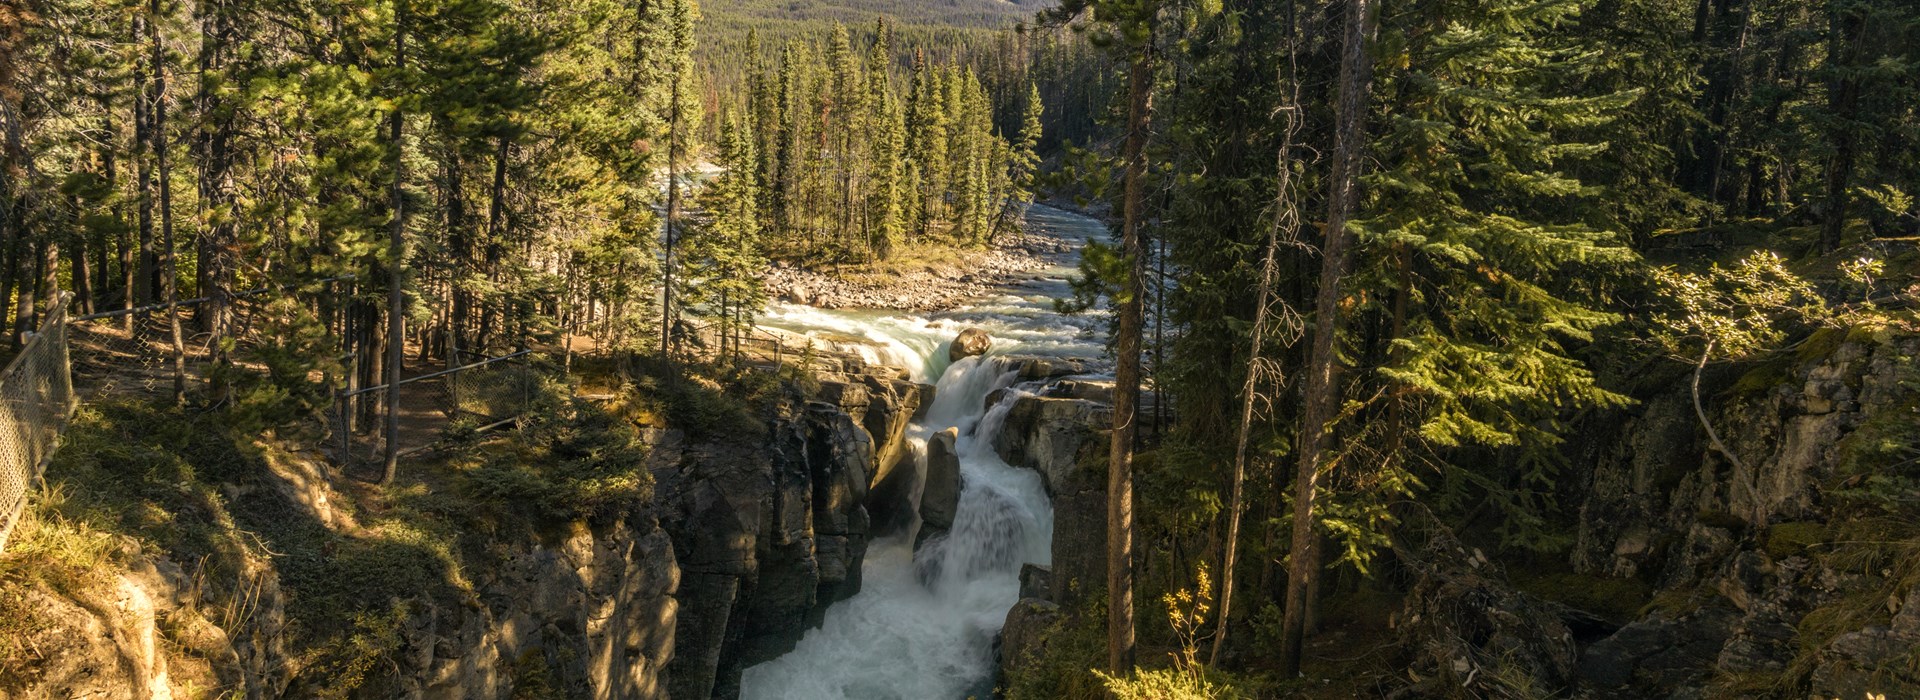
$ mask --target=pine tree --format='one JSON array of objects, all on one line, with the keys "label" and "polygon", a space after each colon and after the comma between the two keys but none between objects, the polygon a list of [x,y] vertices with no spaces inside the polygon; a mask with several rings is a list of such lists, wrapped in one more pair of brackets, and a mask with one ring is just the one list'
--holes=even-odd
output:
[{"label": "pine tree", "polygon": [[1039,172],[1040,160],[1037,150],[1042,134],[1042,118],[1044,109],[1038,87],[1029,81],[1027,93],[1022,105],[1022,116],[1019,130],[1007,153],[1008,201],[995,228],[996,233],[1009,226],[1017,225],[1034,200]]},{"label": "pine tree", "polygon": [[909,133],[916,137],[914,159],[917,165],[918,182],[921,195],[915,227],[919,235],[924,237],[932,233],[934,222],[946,217],[945,196],[949,180],[948,139],[949,121],[944,99],[943,70],[929,65],[923,60],[917,60],[913,102],[918,113],[917,122],[908,124]]},{"label": "pine tree", "polygon": [[868,247],[879,260],[890,257],[902,234],[902,182],[904,142],[901,114],[892,93],[889,65],[891,54],[889,26],[882,22],[876,25],[876,35],[867,60],[866,81],[867,103],[870,109],[869,123],[872,127],[868,134],[871,152],[868,162],[870,184],[864,213]]},{"label": "pine tree", "polygon": [[665,107],[667,126],[666,141],[667,209],[665,226],[661,314],[660,349],[664,356],[672,353],[673,327],[677,319],[675,269],[675,250],[682,212],[682,167],[687,164],[700,117],[700,110],[693,57],[698,10],[693,0],[668,0],[665,4],[668,43],[661,72],[667,82],[668,99]]},{"label": "pine tree", "polygon": [[[1580,141],[1572,136],[1607,120],[1636,98],[1633,92],[1574,96],[1552,76],[1577,70],[1596,53],[1567,51],[1553,31],[1578,10],[1574,3],[1477,0],[1466,20],[1440,26],[1409,45],[1408,67],[1383,88],[1398,96],[1374,155],[1383,170],[1367,178],[1367,189],[1379,193],[1360,215],[1364,262],[1357,270],[1374,286],[1397,290],[1374,312],[1387,317],[1392,347],[1381,373],[1402,417],[1387,436],[1389,444],[1438,449],[1467,445],[1516,448],[1518,473],[1485,472],[1476,480],[1451,472],[1442,492],[1485,499],[1517,525],[1526,521],[1532,492],[1550,482],[1554,461],[1544,453],[1559,440],[1559,417],[1569,409],[1620,404],[1623,398],[1603,389],[1573,350],[1618,317],[1597,307],[1595,292],[1637,259],[1617,232],[1596,228],[1582,216],[1599,207],[1576,204],[1600,193],[1567,173],[1574,165],[1607,152],[1610,145]],[[1516,545],[1539,544],[1538,533],[1519,527],[1507,533]],[[1466,69],[1466,65],[1507,67],[1503,70]]]},{"label": "pine tree", "polygon": [[687,301],[716,321],[723,338],[734,338],[750,326],[755,311],[765,305],[766,297],[759,275],[766,265],[761,215],[758,208],[760,186],[754,165],[759,161],[755,136],[742,121],[731,115],[723,121],[718,163],[722,170],[701,193],[702,208],[710,217],[706,223],[692,230],[686,254],[698,283],[691,286]]}]

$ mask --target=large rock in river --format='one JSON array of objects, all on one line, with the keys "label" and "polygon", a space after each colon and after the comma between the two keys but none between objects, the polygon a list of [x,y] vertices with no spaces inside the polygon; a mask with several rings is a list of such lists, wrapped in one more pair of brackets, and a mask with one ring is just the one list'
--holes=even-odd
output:
[{"label": "large rock in river", "polygon": [[957,506],[962,484],[956,444],[958,433],[956,428],[948,428],[929,439],[927,443],[926,475],[920,502],[921,527],[915,542],[917,550],[920,543],[949,531],[957,515]]},{"label": "large rock in river", "polygon": [[949,347],[949,361],[957,361],[966,357],[982,355],[989,351],[992,345],[992,337],[985,331],[978,328],[966,328],[952,342]]}]

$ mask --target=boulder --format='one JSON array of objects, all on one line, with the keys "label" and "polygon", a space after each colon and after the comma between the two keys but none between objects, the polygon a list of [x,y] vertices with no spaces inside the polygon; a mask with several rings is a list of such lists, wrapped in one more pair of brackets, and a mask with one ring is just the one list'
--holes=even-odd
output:
[{"label": "boulder", "polygon": [[982,355],[989,351],[992,345],[992,337],[985,331],[978,328],[967,328],[959,333],[949,346],[949,361],[957,361],[966,357]]},{"label": "boulder", "polygon": [[1019,576],[1021,598],[1047,598],[1051,588],[1051,567],[1030,563],[1024,563],[1021,568]]},{"label": "boulder", "polygon": [[1833,640],[1819,655],[1819,663],[1812,676],[1812,697],[1873,697],[1894,698],[1920,697],[1920,674],[1909,665],[1914,649],[1920,649],[1920,587],[1914,587],[1906,596],[1889,626],[1874,626],[1841,635]]},{"label": "boulder", "polygon": [[1016,674],[1031,662],[1045,644],[1048,637],[1065,617],[1059,605],[1045,600],[1026,598],[1015,603],[1008,613],[1000,633],[999,656],[999,667],[1003,677]]},{"label": "boulder", "polygon": [[922,525],[916,540],[916,546],[930,538],[943,534],[951,528],[957,513],[957,508],[962,482],[956,444],[957,428],[947,428],[927,441],[926,470],[919,511]]},{"label": "boulder", "polygon": [[1562,617],[1563,609],[1511,588],[1497,567],[1480,550],[1467,547],[1445,532],[1434,532],[1421,552],[1402,551],[1400,558],[1416,576],[1395,629],[1410,659],[1409,672],[1421,680],[1413,695],[1419,697],[1439,697],[1454,692],[1477,697],[1498,697],[1506,684],[1521,678],[1532,689],[1562,689],[1573,677],[1577,657],[1574,636]]},{"label": "boulder", "polygon": [[1017,365],[1018,379],[1023,382],[1039,381],[1082,374],[1086,371],[1084,365],[1078,360],[1062,358],[1036,357],[1008,358]]}]

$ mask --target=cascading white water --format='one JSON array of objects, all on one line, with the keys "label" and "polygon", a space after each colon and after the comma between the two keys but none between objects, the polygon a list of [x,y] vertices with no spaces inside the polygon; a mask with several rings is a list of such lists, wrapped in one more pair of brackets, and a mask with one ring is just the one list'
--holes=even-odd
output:
[{"label": "cascading white water", "polygon": [[[993,667],[992,640],[1018,595],[1018,572],[1021,564],[1049,562],[1052,510],[1037,473],[1009,466],[995,455],[991,442],[1003,416],[980,410],[988,393],[1011,385],[1016,374],[995,358],[964,358],[942,374],[927,420],[912,427],[917,443],[950,426],[964,430],[957,444],[963,483],[955,521],[948,535],[925,543],[916,566],[912,530],[874,542],[867,555],[861,592],[830,607],[820,628],[808,632],[791,653],[745,670],[742,681],[743,698],[850,699],[962,698],[990,679]],[[925,449],[921,449],[918,468],[924,473]]]},{"label": "cascading white water", "polygon": [[[1002,296],[932,318],[859,311],[830,311],[785,304],[771,304],[761,322],[768,326],[817,336],[834,348],[859,353],[870,362],[907,368],[918,382],[937,381],[935,399],[923,420],[910,427],[919,471],[925,476],[925,440],[948,427],[959,428],[958,453],[963,483],[954,524],[945,536],[925,542],[915,564],[913,529],[874,542],[866,554],[861,592],[828,608],[821,626],[808,632],[791,653],[744,670],[740,694],[746,699],[841,700],[934,700],[988,694],[995,664],[992,641],[1018,596],[1018,573],[1022,563],[1049,563],[1053,513],[1038,473],[1009,466],[997,456],[991,444],[1020,388],[1012,365],[995,357],[1004,353],[1092,358],[1100,352],[1089,331],[1104,322],[1097,315],[1067,316],[1055,313],[1051,302],[1065,293],[1065,265]],[[995,339],[991,355],[948,362],[947,342],[965,327],[984,327]],[[1082,238],[1101,229],[1092,220],[1038,207],[1029,218]],[[984,406],[987,397],[1002,388],[1010,391],[993,407]]]}]

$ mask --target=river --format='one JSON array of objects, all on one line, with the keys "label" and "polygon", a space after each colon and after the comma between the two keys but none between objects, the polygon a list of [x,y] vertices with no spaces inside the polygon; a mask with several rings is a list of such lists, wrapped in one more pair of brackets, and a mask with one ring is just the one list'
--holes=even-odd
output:
[{"label": "river", "polygon": [[[791,653],[744,670],[741,696],[749,700],[924,700],[990,696],[994,671],[993,642],[1007,611],[1018,599],[1018,573],[1023,563],[1049,563],[1053,512],[1037,473],[1007,465],[994,452],[991,441],[1014,397],[1023,391],[1006,356],[1052,356],[1093,361],[1100,355],[1104,313],[1065,315],[1054,311],[1053,300],[1067,298],[1080,242],[1105,235],[1104,226],[1090,218],[1037,205],[1026,216],[1029,234],[1055,236],[1075,244],[1049,270],[949,311],[922,315],[866,310],[827,310],[781,303],[771,304],[759,323],[786,331],[810,334],[879,363],[907,368],[917,381],[937,384],[933,405],[910,429],[918,469],[925,474],[925,440],[945,428],[956,427],[963,485],[954,524],[945,538],[927,541],[915,562],[912,529],[874,541],[865,559],[861,592],[827,609],[821,626],[806,633]],[[967,327],[983,328],[994,337],[993,349],[985,356],[948,362],[947,347],[953,337]],[[1011,388],[992,408],[983,405],[989,393]]]}]

